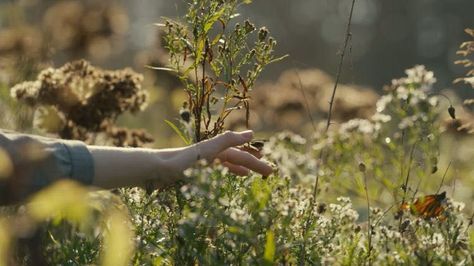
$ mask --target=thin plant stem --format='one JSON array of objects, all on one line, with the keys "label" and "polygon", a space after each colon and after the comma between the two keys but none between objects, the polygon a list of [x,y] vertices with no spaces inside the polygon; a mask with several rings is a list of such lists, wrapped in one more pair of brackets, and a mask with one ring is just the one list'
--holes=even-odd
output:
[{"label": "thin plant stem", "polygon": [[445,94],[441,93],[432,93],[427,96],[441,96],[448,100],[448,101],[451,107],[452,105],[452,103],[449,97],[448,98]]},{"label": "thin plant stem", "polygon": [[[411,168],[411,164],[412,166],[414,152],[417,142],[415,142],[412,146],[410,153],[409,162],[407,172],[404,183],[403,182],[402,188],[404,193],[402,198],[401,205],[404,205],[405,203],[408,190],[409,176],[410,178]],[[403,215],[403,211],[399,219],[399,230],[401,227]]]},{"label": "thin plant stem", "polygon": [[443,184],[448,171],[451,165],[452,161],[450,161],[444,173],[440,184],[436,193],[437,195],[441,189],[441,188]]},{"label": "thin plant stem", "polygon": [[366,196],[367,207],[368,217],[368,227],[367,231],[368,245],[368,252],[367,256],[368,260],[368,264],[371,265],[371,260],[372,240],[372,228],[371,219],[370,204],[368,190],[367,179],[367,175],[365,171],[363,172],[364,182],[364,188]]},{"label": "thin plant stem", "polygon": [[316,131],[317,130],[312,114],[310,110],[308,101],[305,93],[301,79],[299,75],[298,71],[295,71],[295,73],[297,77],[299,83],[299,87],[303,97],[309,118],[314,131]]},{"label": "thin plant stem", "polygon": [[326,127],[326,132],[327,132],[330,126],[332,116],[332,112],[335,96],[342,72],[342,68],[348,44],[352,37],[351,29],[351,25],[354,7],[355,5],[355,0],[352,0],[352,3],[348,21],[346,29],[346,35],[343,48],[341,53],[340,55],[340,59],[336,76],[336,80],[333,89],[331,97],[329,103],[329,109]]},{"label": "thin plant stem", "polygon": [[[352,37],[351,31],[351,27],[354,8],[356,0],[352,0],[351,7],[346,28],[346,32],[345,37],[343,48],[341,52],[337,71],[336,78],[329,103],[329,107],[328,114],[325,131],[326,135],[331,124],[333,106],[336,93],[338,85],[340,81],[342,70],[348,44]],[[302,234],[303,236],[303,242],[300,253],[300,259],[299,264],[303,266],[305,262],[306,248],[306,236],[311,224],[312,211],[313,211],[316,200],[319,187],[319,167],[317,167],[316,172],[316,176],[313,188],[312,195],[308,206],[305,211],[305,221]],[[323,154],[324,148],[320,150],[318,159],[317,164],[322,164]]]}]

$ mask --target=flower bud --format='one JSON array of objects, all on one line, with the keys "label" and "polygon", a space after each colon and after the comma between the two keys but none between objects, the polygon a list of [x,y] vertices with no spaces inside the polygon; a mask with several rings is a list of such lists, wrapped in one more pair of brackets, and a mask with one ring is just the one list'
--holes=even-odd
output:
[{"label": "flower bud", "polygon": [[455,113],[455,109],[451,104],[448,109],[448,112],[450,116],[452,119],[456,119]]},{"label": "flower bud", "polygon": [[261,27],[263,28],[260,28],[258,36],[258,40],[260,41],[264,41],[268,35],[268,31],[265,27]]},{"label": "flower bud", "polygon": [[190,121],[190,111],[188,109],[184,109],[184,108],[179,111],[179,114],[181,118],[184,122],[189,123]]}]

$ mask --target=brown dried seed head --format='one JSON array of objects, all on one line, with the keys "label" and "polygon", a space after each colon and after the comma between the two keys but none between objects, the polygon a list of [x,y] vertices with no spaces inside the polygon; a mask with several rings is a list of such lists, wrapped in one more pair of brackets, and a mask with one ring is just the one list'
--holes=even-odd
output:
[{"label": "brown dried seed head", "polygon": [[452,105],[448,108],[448,112],[450,116],[452,119],[456,119],[455,113],[455,109]]}]

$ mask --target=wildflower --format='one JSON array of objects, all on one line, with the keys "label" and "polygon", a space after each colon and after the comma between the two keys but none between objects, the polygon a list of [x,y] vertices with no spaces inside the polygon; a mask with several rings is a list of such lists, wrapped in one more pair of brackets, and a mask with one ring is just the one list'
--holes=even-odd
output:
[{"label": "wildflower", "polygon": [[450,107],[449,105],[448,112],[449,114],[452,119],[456,119],[455,110],[455,108],[451,105]]},{"label": "wildflower", "polygon": [[377,112],[377,113],[374,114],[371,119],[376,122],[379,122],[384,123],[388,122],[393,118],[389,115],[385,114]]},{"label": "wildflower", "polygon": [[350,132],[352,132],[356,131],[365,134],[372,134],[375,132],[375,128],[373,123],[368,120],[364,119],[352,119],[342,124],[339,130],[339,133],[343,136],[349,137],[348,136]]},{"label": "wildflower", "polygon": [[388,95],[384,95],[377,101],[376,106],[376,111],[379,112],[379,113],[384,111],[389,103],[391,103],[393,99],[393,96],[390,94],[386,94]]},{"label": "wildflower", "polygon": [[465,207],[465,203],[462,202],[458,202],[451,199],[449,199],[448,202],[448,208],[456,212],[461,212],[463,211]]}]

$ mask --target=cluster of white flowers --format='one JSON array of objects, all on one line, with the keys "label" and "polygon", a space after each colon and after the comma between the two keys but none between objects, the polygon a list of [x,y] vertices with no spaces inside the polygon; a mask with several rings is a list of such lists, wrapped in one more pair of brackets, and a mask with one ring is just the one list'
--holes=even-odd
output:
[{"label": "cluster of white flowers", "polygon": [[392,86],[397,87],[407,85],[413,85],[426,92],[432,90],[432,85],[437,82],[433,72],[426,70],[425,65],[417,65],[412,68],[405,70],[407,77],[392,80]]},{"label": "cluster of white flowers", "polygon": [[275,162],[278,166],[279,175],[283,177],[291,176],[293,179],[302,180],[307,179],[307,173],[313,173],[316,168],[316,164],[315,159],[307,154],[304,146],[307,140],[299,135],[287,132],[283,132],[274,137],[273,137],[265,144],[263,152],[271,162]]},{"label": "cluster of white flowers", "polygon": [[387,94],[380,97],[376,104],[376,111],[379,113],[383,112],[386,109],[387,105],[391,103],[393,99],[393,95],[391,94]]},{"label": "cluster of white flowers", "polygon": [[340,220],[341,223],[347,223],[356,221],[359,217],[359,214],[352,207],[352,203],[349,197],[338,197],[337,200],[340,204],[329,204],[329,210],[333,215],[335,217]]},{"label": "cluster of white flowers", "polygon": [[405,72],[408,76],[405,80],[406,83],[413,83],[420,84],[425,87],[421,87],[422,90],[430,90],[432,85],[437,81],[432,71],[427,71],[424,65],[417,65],[411,69],[407,69]]},{"label": "cluster of white flowers", "polygon": [[447,207],[447,209],[453,212],[461,213],[464,209],[465,207],[465,203],[452,200],[453,199],[448,199],[446,203]]},{"label": "cluster of white flowers", "polygon": [[375,133],[378,130],[377,125],[370,121],[366,119],[352,119],[342,124],[340,128],[339,129],[339,134],[341,134],[341,136],[348,136],[349,133],[354,132],[358,132],[364,134],[371,135]]},{"label": "cluster of white flowers", "polygon": [[444,244],[445,240],[442,234],[440,233],[434,233],[431,235],[422,235],[419,239],[419,246],[422,248],[427,249],[436,250],[440,249],[439,252],[443,252],[442,248]]}]

